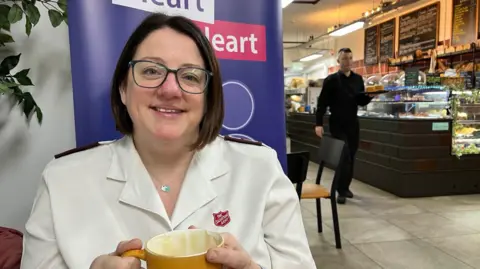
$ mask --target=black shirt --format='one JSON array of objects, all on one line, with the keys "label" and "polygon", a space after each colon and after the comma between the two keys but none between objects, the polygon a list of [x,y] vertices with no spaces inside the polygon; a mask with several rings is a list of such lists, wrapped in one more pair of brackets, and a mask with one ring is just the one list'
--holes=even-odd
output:
[{"label": "black shirt", "polygon": [[316,117],[316,126],[323,126],[323,118],[326,112],[328,106],[330,109],[330,124],[345,125],[349,125],[355,122],[357,119],[358,106],[366,106],[373,99],[367,95],[361,93],[366,91],[365,90],[363,79],[361,76],[353,72],[352,71],[348,77],[343,72],[337,72],[337,73],[329,75],[324,81],[321,93],[318,99]]}]

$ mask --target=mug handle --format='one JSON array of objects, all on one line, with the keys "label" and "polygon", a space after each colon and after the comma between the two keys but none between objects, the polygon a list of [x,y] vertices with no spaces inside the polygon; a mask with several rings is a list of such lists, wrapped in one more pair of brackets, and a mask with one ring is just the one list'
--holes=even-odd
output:
[{"label": "mug handle", "polygon": [[130,250],[125,252],[120,256],[123,257],[131,257],[138,258],[138,259],[146,261],[145,250],[141,249],[143,250]]}]

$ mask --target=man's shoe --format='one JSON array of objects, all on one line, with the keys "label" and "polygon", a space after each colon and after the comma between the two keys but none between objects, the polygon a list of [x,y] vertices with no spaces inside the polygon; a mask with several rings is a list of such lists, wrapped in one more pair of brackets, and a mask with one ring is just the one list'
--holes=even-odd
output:
[{"label": "man's shoe", "polygon": [[349,190],[347,190],[344,195],[345,195],[345,197],[349,198],[353,198],[354,196],[354,194]]},{"label": "man's shoe", "polygon": [[345,204],[346,202],[346,197],[344,196],[338,196],[337,199],[337,203],[340,204]]}]

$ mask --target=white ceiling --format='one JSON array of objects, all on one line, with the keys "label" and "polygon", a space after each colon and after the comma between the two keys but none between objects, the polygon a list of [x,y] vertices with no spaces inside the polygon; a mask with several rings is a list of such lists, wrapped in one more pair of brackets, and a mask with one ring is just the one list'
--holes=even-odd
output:
[{"label": "white ceiling", "polygon": [[355,20],[361,18],[362,13],[380,5],[381,0],[321,0],[316,5],[307,4],[291,4],[283,10],[283,21],[284,41],[303,42],[308,40],[309,36],[318,36],[326,33],[328,28],[337,24],[344,24]]}]

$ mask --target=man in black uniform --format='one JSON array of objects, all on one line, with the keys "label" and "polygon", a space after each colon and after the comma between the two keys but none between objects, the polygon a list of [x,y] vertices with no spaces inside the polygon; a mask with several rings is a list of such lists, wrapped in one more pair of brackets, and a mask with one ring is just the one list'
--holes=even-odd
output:
[{"label": "man in black uniform", "polygon": [[357,114],[358,110],[358,106],[366,106],[373,98],[364,93],[365,89],[363,79],[361,76],[351,71],[353,61],[352,52],[349,48],[344,48],[339,50],[337,60],[340,66],[340,70],[336,73],[329,75],[324,81],[321,93],[318,99],[315,132],[317,136],[322,137],[324,132],[323,127],[323,119],[328,106],[330,109],[330,117],[329,121],[330,131],[333,137],[345,141],[348,149],[345,155],[346,158],[342,161],[341,166],[337,189],[338,193],[337,203],[344,204],[347,198],[353,198],[353,194],[349,189],[353,176],[353,171],[355,156],[359,143],[359,124]]}]

